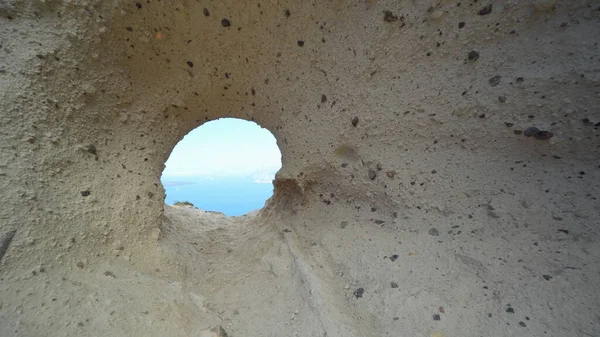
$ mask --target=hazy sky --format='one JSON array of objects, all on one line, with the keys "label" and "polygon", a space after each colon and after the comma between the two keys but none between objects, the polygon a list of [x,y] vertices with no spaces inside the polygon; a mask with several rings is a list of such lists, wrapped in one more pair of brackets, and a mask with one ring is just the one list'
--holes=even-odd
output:
[{"label": "hazy sky", "polygon": [[269,131],[259,126],[255,123],[243,120],[230,118],[224,118],[214,121],[208,122],[190,132],[177,144],[166,163],[166,167],[163,173],[163,177],[177,177],[194,176],[213,177],[249,175],[254,175],[256,179],[272,180],[274,174],[281,166],[281,156],[274,137]]}]

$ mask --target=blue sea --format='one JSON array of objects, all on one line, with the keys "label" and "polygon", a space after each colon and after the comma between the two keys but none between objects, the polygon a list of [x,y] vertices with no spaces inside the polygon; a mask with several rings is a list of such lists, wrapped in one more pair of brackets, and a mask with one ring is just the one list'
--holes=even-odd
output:
[{"label": "blue sea", "polygon": [[196,177],[167,178],[163,177],[161,180],[166,192],[166,197],[165,202],[170,205],[178,201],[189,201],[202,210],[222,212],[228,216],[238,216],[263,207],[266,200],[272,196],[273,192],[273,187],[272,183],[257,183],[253,178],[247,177],[208,178]]}]

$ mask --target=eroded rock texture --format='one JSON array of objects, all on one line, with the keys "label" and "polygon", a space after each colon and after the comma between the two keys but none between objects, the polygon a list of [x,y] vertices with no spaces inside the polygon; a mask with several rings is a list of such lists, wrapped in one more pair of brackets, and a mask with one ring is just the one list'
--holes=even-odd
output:
[{"label": "eroded rock texture", "polygon": [[[137,1],[0,1],[0,204],[0,336],[450,336],[600,336],[599,239],[600,107],[600,3],[591,0],[399,1]],[[222,116],[253,120],[274,133],[284,158],[272,198],[260,213],[232,219],[184,207],[165,207],[160,175],[171,150],[189,130]]]}]

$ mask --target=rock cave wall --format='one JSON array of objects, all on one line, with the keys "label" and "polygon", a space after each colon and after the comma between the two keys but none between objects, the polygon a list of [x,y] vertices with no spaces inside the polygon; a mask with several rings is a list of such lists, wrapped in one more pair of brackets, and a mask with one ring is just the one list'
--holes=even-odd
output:
[{"label": "rock cave wall", "polygon": [[275,195],[262,213],[274,217],[302,216],[304,208],[325,214],[337,206],[349,214],[392,221],[411,217],[432,225],[451,214],[466,218],[483,207],[487,213],[512,212],[527,200],[537,200],[526,221],[544,223],[566,211],[587,224],[598,223],[600,120],[599,3],[591,0],[569,1],[544,0],[526,1],[251,1],[9,1],[0,1],[0,112],[0,179],[2,183],[0,232],[4,247],[0,274],[8,286],[18,289],[20,280],[33,270],[57,268],[64,265],[93,264],[125,245],[132,261],[160,259],[154,250],[164,205],[164,192],[159,179],[171,150],[185,134],[207,121],[227,116],[255,121],[275,134],[284,165],[277,175]]}]

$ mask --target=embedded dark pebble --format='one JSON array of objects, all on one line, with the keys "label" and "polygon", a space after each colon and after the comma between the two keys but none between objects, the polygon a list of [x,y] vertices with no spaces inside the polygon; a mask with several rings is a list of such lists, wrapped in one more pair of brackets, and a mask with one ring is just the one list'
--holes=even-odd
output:
[{"label": "embedded dark pebble", "polygon": [[558,231],[566,234],[569,234],[569,231],[564,229],[558,229]]},{"label": "embedded dark pebble", "polygon": [[282,230],[284,231],[282,232],[290,233],[291,231],[292,230],[286,228]]},{"label": "embedded dark pebble", "polygon": [[506,312],[509,313],[514,314],[515,312],[513,308],[511,307],[510,307],[506,309]]},{"label": "embedded dark pebble", "polygon": [[494,87],[500,84],[501,80],[501,76],[495,76],[491,78],[488,81],[491,86]]},{"label": "embedded dark pebble", "polygon": [[465,24],[465,22],[459,22],[458,24],[458,28],[460,29],[464,28]]},{"label": "embedded dark pebble", "polygon": [[391,288],[398,288],[398,284],[396,282],[392,281],[391,284]]},{"label": "embedded dark pebble", "polygon": [[540,131],[534,135],[534,138],[538,140],[547,140],[553,137],[553,133],[549,131]]},{"label": "embedded dark pebble", "polygon": [[524,78],[522,77],[517,77],[516,80],[517,83],[520,83],[524,82]]},{"label": "embedded dark pebble", "polygon": [[347,221],[341,221],[340,225],[340,229],[341,227],[342,229],[347,227],[348,223]]},{"label": "embedded dark pebble", "polygon": [[480,10],[479,9],[478,15],[487,15],[491,13],[492,13],[492,8],[493,10],[492,4],[490,4],[488,5]]},{"label": "embedded dark pebble", "polygon": [[223,27],[230,27],[231,25],[231,24],[230,20],[229,20],[225,18],[223,19],[222,19],[221,23]]},{"label": "embedded dark pebble", "polygon": [[373,170],[369,170],[368,172],[368,176],[370,180],[375,180],[375,179],[377,175],[375,171]]},{"label": "embedded dark pebble", "polygon": [[397,260],[399,257],[399,255],[398,254],[394,254],[389,257],[389,258],[392,262]]},{"label": "embedded dark pebble", "polygon": [[80,192],[83,197],[86,197],[90,195],[92,193],[88,190],[84,190],[86,191],[82,191]]},{"label": "embedded dark pebble", "polygon": [[142,4],[140,2],[136,2],[136,6],[139,10],[140,9],[142,8]]},{"label": "embedded dark pebble", "polygon": [[352,126],[356,127],[359,121],[359,118],[358,117],[354,117],[351,122]]},{"label": "embedded dark pebble", "polygon": [[290,17],[291,13],[289,9],[286,9],[284,12],[284,13],[286,17]]},{"label": "embedded dark pebble", "polygon": [[505,122],[506,127],[510,127],[514,126],[514,124],[509,122]]},{"label": "embedded dark pebble", "polygon": [[439,233],[437,229],[433,228],[432,227],[429,231],[429,235],[434,236],[439,236]]},{"label": "embedded dark pebble", "polygon": [[434,314],[433,316],[433,320],[435,321],[439,321],[441,320],[441,316],[438,314]]},{"label": "embedded dark pebble", "polygon": [[131,32],[132,30],[133,32],[133,28],[131,26],[127,26],[126,28],[125,26],[125,29]]},{"label": "embedded dark pebble", "polygon": [[91,144],[86,147],[87,152],[91,153],[92,154],[97,156],[97,150],[94,144]]},{"label": "embedded dark pebble", "polygon": [[543,278],[548,281],[553,278],[551,277],[553,276],[548,275],[542,275]]},{"label": "embedded dark pebble", "polygon": [[304,45],[304,41],[300,40],[298,40],[297,43],[299,47],[303,47]]},{"label": "embedded dark pebble", "polygon": [[391,11],[384,11],[384,21],[390,23],[390,22],[394,22],[398,20],[398,17],[394,15]]},{"label": "embedded dark pebble", "polygon": [[356,289],[353,293],[354,296],[358,299],[358,298],[362,298],[363,295],[365,291],[363,287]]},{"label": "embedded dark pebble", "polygon": [[204,16],[208,17],[210,14],[207,8],[203,8],[203,12]]},{"label": "embedded dark pebble", "polygon": [[523,131],[524,135],[524,136],[529,137],[533,136],[541,131],[538,128],[534,127],[529,127]]},{"label": "embedded dark pebble", "polygon": [[193,62],[189,61],[186,62],[189,67],[193,67],[194,66]]},{"label": "embedded dark pebble", "polygon": [[513,130],[513,133],[519,135],[523,133],[523,131],[521,130]]},{"label": "embedded dark pebble", "polygon": [[327,100],[327,96],[323,94],[322,93],[321,99],[321,103],[325,103]]},{"label": "embedded dark pebble", "polygon": [[468,59],[473,61],[478,60],[479,56],[479,53],[476,51],[470,51],[468,54]]},{"label": "embedded dark pebble", "polygon": [[113,274],[113,273],[109,271],[106,271],[102,274],[105,276],[109,276],[115,278],[117,277]]},{"label": "embedded dark pebble", "polygon": [[524,322],[520,321],[518,324],[522,327],[526,327],[526,324]]},{"label": "embedded dark pebble", "polygon": [[506,102],[506,97],[504,96],[498,96],[498,101],[502,103]]}]

